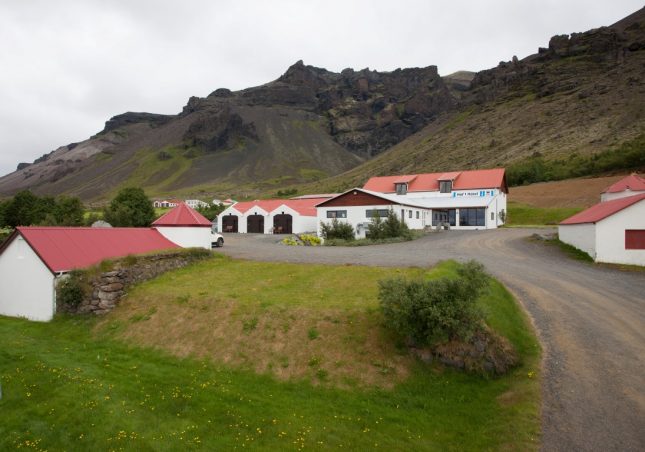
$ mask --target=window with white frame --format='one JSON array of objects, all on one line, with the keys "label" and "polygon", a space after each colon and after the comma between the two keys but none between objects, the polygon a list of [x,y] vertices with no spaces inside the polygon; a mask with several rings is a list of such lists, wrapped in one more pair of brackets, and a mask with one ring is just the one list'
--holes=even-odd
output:
[{"label": "window with white frame", "polygon": [[326,212],[326,217],[329,218],[347,218],[347,210],[330,210]]}]

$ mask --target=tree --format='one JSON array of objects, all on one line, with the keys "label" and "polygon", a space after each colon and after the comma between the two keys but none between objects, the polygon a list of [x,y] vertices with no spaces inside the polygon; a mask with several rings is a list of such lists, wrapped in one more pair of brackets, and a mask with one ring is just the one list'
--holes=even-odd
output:
[{"label": "tree", "polygon": [[85,208],[79,198],[73,197],[67,197],[63,196],[58,199],[54,207],[53,214],[56,225],[77,226],[83,225],[84,221]]},{"label": "tree", "polygon": [[141,188],[130,187],[120,190],[116,197],[112,200],[109,206],[105,208],[104,215],[104,219],[113,226],[122,227],[148,227],[155,220],[155,211],[152,203]]},{"label": "tree", "polygon": [[43,217],[40,216],[39,198],[30,191],[25,189],[24,191],[18,192],[5,208],[4,218],[7,226],[14,228],[18,226],[27,226],[38,223]]}]

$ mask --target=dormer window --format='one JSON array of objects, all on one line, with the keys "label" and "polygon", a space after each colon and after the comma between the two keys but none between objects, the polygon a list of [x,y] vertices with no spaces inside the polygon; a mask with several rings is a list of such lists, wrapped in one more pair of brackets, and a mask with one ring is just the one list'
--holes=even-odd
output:
[{"label": "dormer window", "polygon": [[396,194],[399,195],[404,195],[407,193],[408,189],[408,184],[406,183],[397,183],[395,184]]},{"label": "dormer window", "polygon": [[452,181],[448,180],[449,181],[440,181],[439,184],[440,193],[450,193],[452,190]]}]

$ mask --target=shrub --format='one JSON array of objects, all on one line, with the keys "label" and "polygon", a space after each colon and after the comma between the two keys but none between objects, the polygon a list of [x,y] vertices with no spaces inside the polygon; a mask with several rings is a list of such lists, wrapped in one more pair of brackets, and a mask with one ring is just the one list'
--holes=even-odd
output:
[{"label": "shrub", "polygon": [[297,246],[301,244],[301,243],[294,238],[292,237],[286,237],[280,242],[283,244],[289,246]]},{"label": "shrub", "polygon": [[482,326],[483,313],[475,302],[488,284],[488,277],[481,264],[473,261],[458,266],[457,277],[444,277],[432,280],[409,280],[399,277],[379,281],[379,298],[381,310],[385,318],[386,325],[401,335],[411,339],[418,345],[431,345],[451,340],[468,340],[476,330]]},{"label": "shrub", "polygon": [[321,239],[318,237],[314,235],[310,234],[301,234],[299,237],[302,242],[305,246],[316,246],[321,244]]},{"label": "shrub", "polygon": [[349,223],[339,222],[335,217],[330,224],[321,221],[321,234],[324,239],[341,239],[350,241],[355,239],[355,234],[354,229]]},{"label": "shrub", "polygon": [[56,287],[57,299],[57,303],[62,306],[66,306],[74,308],[78,307],[86,296],[86,289],[80,272],[76,271],[71,271],[68,276],[60,281]]},{"label": "shrub", "polygon": [[406,223],[398,218],[392,209],[390,209],[386,218],[383,220],[377,215],[372,218],[367,230],[366,237],[372,240],[378,240],[399,237],[408,237],[411,233]]}]

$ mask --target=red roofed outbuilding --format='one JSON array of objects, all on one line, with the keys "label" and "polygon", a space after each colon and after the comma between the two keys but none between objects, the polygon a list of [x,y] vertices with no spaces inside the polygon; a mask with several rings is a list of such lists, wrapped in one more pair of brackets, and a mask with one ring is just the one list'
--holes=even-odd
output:
[{"label": "red roofed outbuilding", "polygon": [[32,320],[49,321],[56,311],[55,294],[55,285],[58,277],[69,271],[94,265],[106,259],[170,249],[179,247],[152,228],[84,228],[62,227],[18,227],[14,232],[0,247],[0,315],[24,317]]},{"label": "red roofed outbuilding", "polygon": [[218,217],[218,230],[224,232],[257,233],[271,234],[269,233],[284,234],[310,232],[315,232],[317,228],[316,205],[329,197],[329,195],[311,195],[295,199],[272,199],[238,202],[224,210]]},{"label": "red roofed outbuilding", "polygon": [[561,222],[558,229],[560,240],[577,248],[587,253],[597,262],[638,265],[645,266],[645,193],[616,199],[599,203]]},{"label": "red roofed outbuilding", "polygon": [[153,222],[153,226],[168,239],[182,247],[197,247],[211,249],[212,235],[211,230],[212,226],[212,222],[194,209],[190,207],[184,202],[180,202],[177,206]]},{"label": "red roofed outbuilding", "polygon": [[608,201],[620,198],[632,196],[643,193],[645,193],[645,180],[636,174],[633,173],[608,187],[601,195],[601,201]]}]

